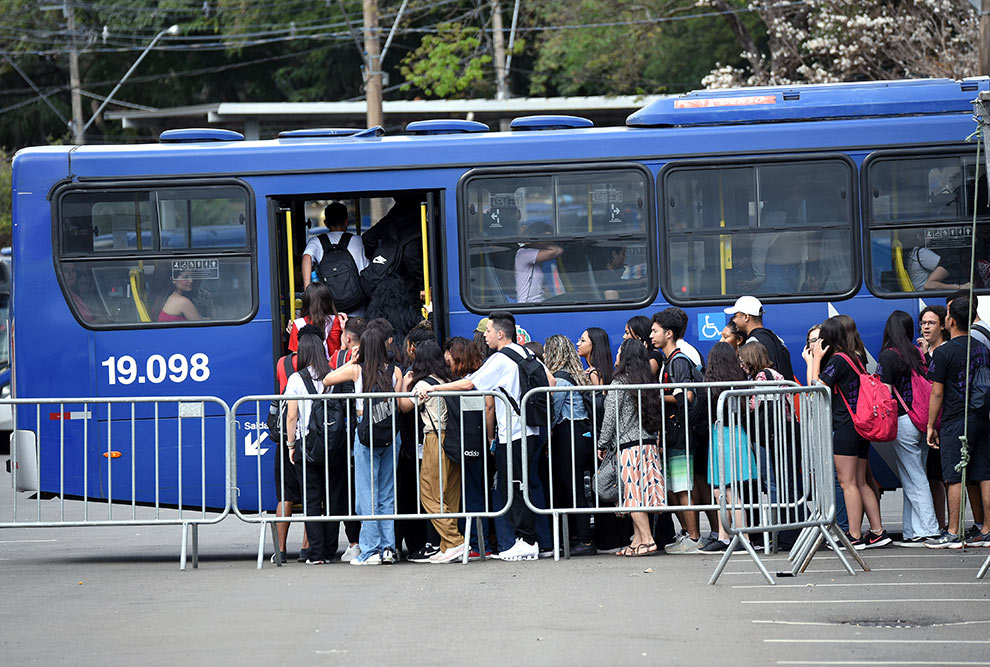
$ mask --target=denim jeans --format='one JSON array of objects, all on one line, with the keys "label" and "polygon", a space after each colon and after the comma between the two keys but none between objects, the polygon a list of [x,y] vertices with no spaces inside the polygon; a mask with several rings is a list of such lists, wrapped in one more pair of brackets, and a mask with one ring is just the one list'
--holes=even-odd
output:
[{"label": "denim jeans", "polygon": [[896,459],[897,473],[901,483],[903,492],[903,535],[905,539],[928,536],[938,535],[940,531],[934,509],[933,501],[926,472],[926,466],[929,448],[924,441],[924,436],[911,421],[907,414],[898,417],[897,439],[892,442]]},{"label": "denim jeans", "polygon": [[[497,504],[494,497],[490,495],[488,501],[488,508],[485,503],[485,487],[487,483],[485,477],[486,469],[483,461],[476,462],[466,462],[462,469],[462,476],[464,481],[465,495],[465,512],[484,512],[498,509],[501,505]],[[486,549],[491,549],[493,545],[489,540],[489,523],[487,518],[482,520],[483,539]],[[477,531],[477,521],[471,527],[471,548],[480,550]],[[464,520],[460,519],[458,525],[462,535],[465,531]]]},{"label": "denim jeans", "polygon": [[[389,446],[370,448],[360,442],[359,436],[355,432],[354,443],[354,464],[356,507],[357,513],[362,515],[393,514],[395,506],[394,486],[395,458],[397,442]],[[361,523],[359,542],[361,561],[387,547],[395,549],[395,532],[393,520],[366,520]]]}]

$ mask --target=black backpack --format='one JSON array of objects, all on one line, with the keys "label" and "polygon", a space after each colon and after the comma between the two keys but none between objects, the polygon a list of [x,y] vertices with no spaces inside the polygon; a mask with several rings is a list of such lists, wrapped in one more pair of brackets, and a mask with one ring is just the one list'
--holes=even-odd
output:
[{"label": "black backpack", "polygon": [[325,233],[318,236],[323,249],[323,255],[317,267],[317,273],[320,281],[324,283],[330,290],[338,311],[351,311],[362,305],[364,301],[364,293],[361,286],[361,282],[355,261],[348,249],[348,244],[352,235],[344,231],[338,243],[332,244]]},{"label": "black backpack", "polygon": [[[284,430],[286,418],[286,409],[287,401],[284,399],[276,399],[271,401],[267,421],[267,425],[270,439],[277,444],[283,444],[286,440],[286,434]],[[286,378],[292,375],[295,371],[292,360],[295,354],[288,354],[281,358],[284,369]]]},{"label": "black backpack", "polygon": [[[343,401],[329,401],[325,399],[312,399],[307,433],[305,438],[304,449],[307,464],[313,464],[322,465],[333,452],[342,444],[344,433],[344,422],[340,414],[340,405]],[[311,377],[308,369],[302,369],[300,373],[309,394],[319,394]]]},{"label": "black backpack", "polygon": [[391,238],[386,237],[380,241],[370,259],[368,266],[362,270],[360,276],[361,286],[365,295],[370,299],[380,285],[386,278],[394,275],[402,262],[403,252],[402,247],[399,242]]},{"label": "black backpack", "polygon": [[[520,356],[517,352],[507,347],[503,347],[499,352],[503,353],[517,365],[519,374],[520,392],[519,401],[529,391],[537,387],[548,387],[549,384],[544,366],[532,352],[524,349],[526,353],[525,357]],[[526,425],[535,428],[547,428],[548,395],[544,392],[533,395],[528,405]],[[520,407],[518,401],[502,389],[503,394],[507,397],[515,412],[520,415]]]},{"label": "black backpack", "polygon": [[[684,403],[685,391],[678,394],[676,408],[667,408],[666,413],[667,421],[667,446],[683,447],[681,438],[690,432],[690,444],[692,449],[708,445],[710,438],[707,395],[705,391],[695,391],[695,399],[688,404],[687,413],[688,424],[684,425]],[[679,350],[675,351],[666,361],[664,367],[661,371],[661,380],[670,364],[677,358],[681,358],[686,361],[690,369],[690,382],[703,382],[704,378],[696,365],[686,354]],[[682,444],[675,445],[675,441]]]},{"label": "black backpack", "polygon": [[[364,414],[357,423],[358,436],[362,444],[367,447],[384,448],[393,444],[395,437],[395,430],[399,427],[398,418],[395,412],[395,398],[365,398]],[[391,379],[394,374],[394,364],[389,364],[386,373],[391,385]],[[379,390],[365,387],[365,392],[375,392]],[[366,384],[369,379],[365,378]]]},{"label": "black backpack", "polygon": [[[461,453],[465,463],[478,463],[482,461],[486,442],[484,397],[475,397],[442,396],[448,413],[442,432],[442,446],[445,454],[454,462],[461,463]],[[440,384],[434,377],[428,377],[423,380],[433,386]],[[472,407],[473,402],[481,403]]]}]

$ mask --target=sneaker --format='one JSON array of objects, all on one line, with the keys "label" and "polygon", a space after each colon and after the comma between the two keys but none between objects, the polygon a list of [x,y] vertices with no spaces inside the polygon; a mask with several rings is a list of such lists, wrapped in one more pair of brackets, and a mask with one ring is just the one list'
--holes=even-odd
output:
[{"label": "sneaker", "polygon": [[530,544],[521,538],[517,538],[515,544],[508,550],[499,553],[498,558],[505,561],[537,560],[539,556],[539,550],[537,544]]},{"label": "sneaker", "polygon": [[354,558],[348,563],[353,566],[378,565],[382,564],[382,559],[380,554],[376,552],[366,558],[362,559],[360,557]]},{"label": "sneaker", "polygon": [[431,558],[430,562],[434,564],[444,564],[462,561],[465,549],[465,546],[462,544],[440,552]]},{"label": "sneaker", "polygon": [[681,532],[676,535],[673,542],[672,542],[664,546],[665,553],[667,548],[671,548],[679,544],[689,536],[686,532]]},{"label": "sneaker", "polygon": [[[270,559],[270,563],[276,563],[280,560],[283,564],[287,562],[287,551],[282,551],[278,553],[273,553]],[[278,558],[280,554],[280,559]]]},{"label": "sneaker", "polygon": [[360,555],[360,549],[359,545],[355,544],[349,546],[343,553],[341,557],[341,562],[349,562]]},{"label": "sneaker", "polygon": [[944,531],[941,536],[927,540],[925,546],[931,549],[959,549],[963,547],[963,540],[957,535]]},{"label": "sneaker", "polygon": [[665,553],[672,555],[679,555],[700,553],[701,543],[701,539],[695,540],[686,535],[684,538],[674,544],[668,545],[664,548]]},{"label": "sneaker", "polygon": [[983,525],[974,523],[965,533],[963,540],[967,542],[971,539],[975,538],[982,532]]},{"label": "sneaker", "polygon": [[597,549],[593,543],[588,543],[578,542],[570,547],[569,553],[571,557],[593,555],[597,554]]},{"label": "sneaker", "polygon": [[865,549],[876,548],[886,546],[892,543],[892,540],[886,530],[883,530],[879,535],[870,530],[862,536],[864,547]]},{"label": "sneaker", "polygon": [[928,536],[917,536],[909,538],[904,538],[898,541],[894,541],[894,545],[902,547],[913,548],[924,547],[926,542],[931,539],[937,539],[940,535],[932,535]]},{"label": "sneaker", "polygon": [[866,547],[866,535],[870,533],[863,534],[858,538],[853,538],[849,532],[846,535],[855,550],[864,550]]},{"label": "sneaker", "polygon": [[964,541],[966,546],[983,547],[990,547],[990,533],[984,534],[977,532],[975,536],[971,537],[967,537]]},{"label": "sneaker", "polygon": [[322,559],[318,559],[312,560],[308,559],[304,562],[308,565],[321,565],[326,564],[327,561],[326,561]]},{"label": "sneaker", "polygon": [[394,549],[390,547],[385,547],[382,551],[380,555],[380,563],[390,565],[396,563],[398,559],[398,555]]},{"label": "sneaker", "polygon": [[544,559],[553,557],[553,550],[540,549],[538,552],[538,557]]},{"label": "sneaker", "polygon": [[[481,559],[481,553],[476,549],[471,549],[469,553],[469,561],[476,561]],[[493,558],[495,557],[490,550],[485,552],[485,558]]]},{"label": "sneaker", "polygon": [[440,549],[427,542],[422,548],[412,554],[407,556],[407,560],[414,563],[427,563],[431,562],[431,557],[441,552]]},{"label": "sneaker", "polygon": [[728,549],[728,544],[718,539],[708,541],[705,545],[701,546],[699,550],[704,553],[714,553],[723,552]]},{"label": "sneaker", "polygon": [[297,562],[305,563],[309,558],[309,548],[301,548],[297,558]]}]

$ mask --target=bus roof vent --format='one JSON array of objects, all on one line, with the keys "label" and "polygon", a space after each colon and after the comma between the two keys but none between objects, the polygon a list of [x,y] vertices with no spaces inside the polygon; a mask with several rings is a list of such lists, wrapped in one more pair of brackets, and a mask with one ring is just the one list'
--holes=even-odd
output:
[{"label": "bus roof vent", "polygon": [[357,132],[353,135],[356,138],[377,138],[382,136],[386,133],[384,129],[381,125],[377,125]]},{"label": "bus roof vent", "polygon": [[565,115],[534,115],[516,118],[511,121],[510,128],[515,131],[542,131],[593,127],[594,123],[587,118]]},{"label": "bus roof vent", "polygon": [[973,92],[990,90],[990,77],[977,77],[958,81],[947,79],[930,79],[758,87],[745,89],[701,90],[662,98],[629,116],[625,124],[630,127],[667,127],[767,123],[953,113],[972,113]]},{"label": "bus roof vent", "polygon": [[277,138],[281,139],[306,138],[322,138],[345,137],[354,135],[361,131],[359,128],[307,128],[279,132]]},{"label": "bus roof vent", "polygon": [[179,129],[167,130],[161,133],[159,139],[160,143],[186,143],[243,141],[245,138],[243,134],[231,130],[215,128],[185,128]]},{"label": "bus roof vent", "polygon": [[475,121],[459,119],[433,119],[427,120],[414,121],[407,124],[405,129],[407,133],[418,135],[432,135],[486,132],[490,129],[486,124]]}]

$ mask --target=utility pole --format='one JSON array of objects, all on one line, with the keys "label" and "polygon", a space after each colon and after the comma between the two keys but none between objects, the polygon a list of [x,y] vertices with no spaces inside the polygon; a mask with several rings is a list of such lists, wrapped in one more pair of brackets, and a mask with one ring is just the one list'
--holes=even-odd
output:
[{"label": "utility pole", "polygon": [[65,15],[70,39],[69,47],[70,85],[71,98],[73,142],[78,145],[85,144],[81,95],[80,90],[81,84],[80,79],[78,55],[76,47],[76,25],[72,0],[64,0],[63,10]]},{"label": "utility pole", "polygon": [[377,0],[363,0],[365,71],[366,100],[367,108],[367,126],[372,127],[383,124],[382,99],[382,78],[379,35],[379,22]]},{"label": "utility pole", "polygon": [[491,8],[492,14],[494,62],[496,75],[496,99],[503,100],[508,99],[508,90],[505,70],[506,54],[503,30],[504,30],[499,0],[491,0]]}]

